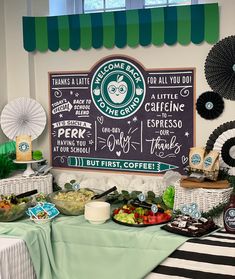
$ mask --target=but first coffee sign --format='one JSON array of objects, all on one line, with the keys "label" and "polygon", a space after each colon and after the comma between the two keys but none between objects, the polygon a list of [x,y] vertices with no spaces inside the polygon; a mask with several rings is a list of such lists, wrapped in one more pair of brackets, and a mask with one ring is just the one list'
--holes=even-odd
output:
[{"label": "but first coffee sign", "polygon": [[51,147],[52,163],[53,167],[82,168],[160,173],[170,170],[176,170],[183,173],[183,169],[188,163],[188,156],[189,148],[193,146],[194,132],[194,69],[155,69],[147,70],[135,60],[125,56],[113,56],[105,58],[99,62],[88,72],[54,72],[49,74],[51,118]]}]

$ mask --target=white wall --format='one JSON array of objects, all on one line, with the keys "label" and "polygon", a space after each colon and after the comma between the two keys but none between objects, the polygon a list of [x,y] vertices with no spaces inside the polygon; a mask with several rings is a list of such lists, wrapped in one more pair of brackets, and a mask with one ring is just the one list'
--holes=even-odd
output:
[{"label": "white wall", "polygon": [[[208,53],[212,46],[206,43],[198,45],[191,44],[187,46],[180,46],[182,45],[155,47],[155,46],[131,48],[106,50],[104,48],[97,50],[92,49],[88,51],[82,50],[65,52],[61,51],[55,52],[38,53],[29,54],[23,50],[22,43],[22,34],[21,17],[27,14],[26,0],[5,0],[5,21],[6,43],[7,49],[6,53],[7,61],[7,94],[9,100],[21,96],[31,96],[36,98],[48,112],[48,72],[53,71],[76,71],[81,70],[86,71],[90,69],[96,61],[108,55],[115,54],[126,54],[137,59],[147,68],[163,68],[196,67],[196,93],[197,97],[202,93],[210,89],[206,81],[204,74],[204,63]],[[196,114],[196,145],[200,146],[204,146],[209,136],[216,127],[225,122],[235,119],[234,101],[225,100],[225,109],[222,115],[218,118],[209,122]],[[235,17],[234,18],[235,0],[219,0],[220,12],[220,39],[230,35],[234,35]],[[38,147],[42,149],[46,157],[49,159],[49,136],[47,127],[36,143]],[[0,45],[0,56],[3,52],[2,48]],[[207,0],[202,2],[215,2]]]},{"label": "white wall", "polygon": [[12,0],[4,0],[5,6],[5,24],[6,46],[7,74],[7,88],[8,102],[17,97],[24,96],[28,97],[30,95],[29,84],[29,76],[30,72],[28,62],[29,64],[29,54],[23,50],[22,29],[22,16],[27,14],[27,9],[26,0],[18,0],[20,1]]}]

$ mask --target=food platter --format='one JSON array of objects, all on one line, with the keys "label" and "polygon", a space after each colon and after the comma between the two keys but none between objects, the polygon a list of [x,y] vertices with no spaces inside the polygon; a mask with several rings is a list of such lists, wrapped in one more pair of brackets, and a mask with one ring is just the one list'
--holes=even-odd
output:
[{"label": "food platter", "polygon": [[211,218],[209,218],[209,219],[201,217],[198,219],[196,219],[186,215],[179,215],[181,216],[177,216],[170,222],[161,227],[161,229],[165,230],[172,233],[181,235],[189,237],[200,237],[208,234],[218,229],[218,225],[217,227]]},{"label": "food platter", "polygon": [[155,213],[150,209],[141,207],[141,206],[136,207],[130,204],[128,204],[113,210],[112,219],[115,223],[122,225],[133,227],[144,227],[162,224],[166,223],[170,221],[172,217],[170,212],[169,210],[165,211],[162,208],[158,207]]},{"label": "food platter", "polygon": [[162,229],[172,233],[181,235],[189,237],[200,237],[208,234],[218,229],[218,227],[216,226],[209,229],[207,231],[194,233],[195,232],[188,232],[177,230],[174,229],[174,228],[167,226],[169,225],[165,225],[160,228]]},{"label": "food platter", "polygon": [[113,215],[112,214],[112,219],[115,223],[126,226],[133,227],[145,227],[157,225],[164,224],[170,221],[171,220],[166,221],[158,222],[160,223],[146,224],[132,224],[119,221],[115,219]]}]

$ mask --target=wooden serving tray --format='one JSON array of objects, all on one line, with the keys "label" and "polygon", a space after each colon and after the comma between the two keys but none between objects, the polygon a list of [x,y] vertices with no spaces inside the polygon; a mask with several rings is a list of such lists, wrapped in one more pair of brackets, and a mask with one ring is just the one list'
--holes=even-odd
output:
[{"label": "wooden serving tray", "polygon": [[230,185],[228,181],[226,180],[222,180],[210,182],[199,182],[188,180],[187,178],[182,180],[181,179],[180,185],[181,187],[188,188],[198,188],[215,189],[225,189],[230,187]]}]

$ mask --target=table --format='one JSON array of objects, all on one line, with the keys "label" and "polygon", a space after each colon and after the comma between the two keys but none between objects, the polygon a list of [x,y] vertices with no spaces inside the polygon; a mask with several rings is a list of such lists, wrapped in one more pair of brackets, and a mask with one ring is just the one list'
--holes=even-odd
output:
[{"label": "table", "polygon": [[12,238],[0,238],[0,279],[36,279],[36,277],[30,256],[27,248],[24,241],[20,239]]},{"label": "table", "polygon": [[197,238],[191,239],[186,242],[175,251],[163,262],[152,271],[145,279],[181,279],[185,278],[204,279],[231,279],[235,278],[235,235],[226,233],[224,229],[215,232],[211,235],[201,238]]},{"label": "table", "polygon": [[[190,239],[169,233],[160,229],[160,226],[154,226],[143,228],[134,228],[119,225],[110,221],[101,225],[92,225],[85,221],[83,216],[77,217],[58,217],[53,222],[42,225],[35,224],[28,220],[12,223],[0,223],[0,235],[8,237],[13,235],[26,241],[38,279],[71,279],[75,278],[84,279],[92,278],[101,279],[111,278],[118,279],[147,279],[200,278],[230,279],[235,278],[235,235],[229,235],[222,232],[216,232],[211,236],[206,237],[202,239]],[[215,263],[219,265],[219,268],[215,267]],[[206,276],[202,276],[206,272]]]},{"label": "table", "polygon": [[0,223],[0,235],[7,237],[12,236],[23,239],[26,242],[38,279],[74,279],[79,273],[79,279],[98,278],[107,279],[123,279],[127,278],[132,279],[142,278],[146,275],[158,264],[170,254],[188,238],[171,234],[160,229],[160,226],[154,226],[143,228],[135,228],[118,225],[110,220],[106,223],[101,225],[93,225],[87,222],[82,215],[73,217],[58,217],[51,223],[47,223],[43,225],[36,224],[28,219],[11,223]]},{"label": "table", "polygon": [[[73,218],[69,218],[61,221],[52,222],[52,243],[54,254],[59,256],[56,261],[56,268],[60,275],[58,279],[62,278],[75,279],[77,274],[79,274],[79,279],[97,278],[108,279],[138,279],[142,278],[146,275],[157,265],[174,251],[178,247],[188,239],[182,236],[170,234],[165,231],[160,229],[160,226],[152,226],[140,228],[124,226],[117,224],[112,221],[109,221],[101,225],[92,225],[84,220],[83,216]],[[69,272],[65,269],[64,266],[69,266]]]}]

